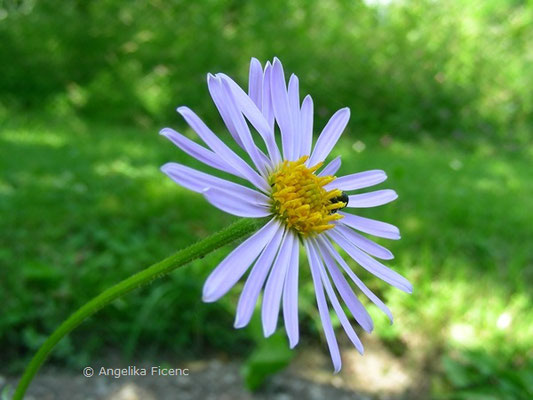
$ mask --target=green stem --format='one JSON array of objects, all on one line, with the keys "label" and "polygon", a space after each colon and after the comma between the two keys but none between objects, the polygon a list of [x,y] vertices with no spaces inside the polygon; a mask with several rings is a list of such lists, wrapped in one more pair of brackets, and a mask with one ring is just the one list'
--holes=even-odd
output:
[{"label": "green stem", "polygon": [[129,292],[171,272],[175,269],[188,263],[253,232],[265,223],[265,219],[241,219],[230,226],[211,236],[186,248],[135,274],[106,290],[88,302],[76,311],[51,334],[40,348],[26,368],[14,394],[13,400],[21,400],[33,378],[56,344],[86,319],[114,300]]}]

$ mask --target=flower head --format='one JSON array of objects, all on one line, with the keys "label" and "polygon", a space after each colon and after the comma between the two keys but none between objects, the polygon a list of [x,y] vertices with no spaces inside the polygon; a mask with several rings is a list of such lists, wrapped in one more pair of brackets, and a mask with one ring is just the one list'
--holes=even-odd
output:
[{"label": "flower head", "polygon": [[326,190],[324,186],[334,180],[334,176],[318,176],[314,173],[319,169],[322,163],[317,164],[309,169],[305,164],[309,156],[304,156],[296,161],[285,161],[271,174],[269,179],[272,189],[271,195],[272,211],[287,227],[296,231],[299,235],[307,237],[334,228],[333,221],[341,219],[342,215],[334,213],[335,211],[346,206],[348,202],[334,201],[342,196],[342,191],[338,189]]},{"label": "flower head", "polygon": [[[348,123],[350,111],[345,107],[334,114],[324,128],[313,146],[313,102],[308,94],[300,104],[298,77],[291,75],[287,86],[281,62],[275,58],[272,64],[267,62],[264,69],[256,59],[251,60],[248,94],[225,74],[207,75],[209,92],[227,128],[235,141],[249,156],[251,163],[243,159],[210,130],[195,113],[185,106],[177,110],[205,144],[205,147],[166,127],[161,132],[182,150],[210,167],[248,181],[246,186],[175,163],[165,164],[161,170],[180,185],[202,194],[213,206],[233,215],[252,218],[270,217],[269,222],[230,253],[212,272],[204,284],[203,300],[211,303],[226,294],[251,267],[237,306],[235,327],[240,328],[248,325],[262,288],[264,292],[261,312],[264,334],[269,337],[275,330],[281,308],[291,348],[299,341],[298,314],[298,285],[300,242],[304,245],[314,284],[318,309],[335,370],[341,369],[341,358],[329,314],[328,299],[348,336],[362,354],[363,347],[341,305],[334,288],[360,326],[367,331],[373,330],[372,319],[352,289],[352,283],[386,314],[392,322],[392,315],[384,303],[368,289],[347,264],[333,245],[334,242],[362,267],[388,283],[408,293],[412,291],[412,285],[403,277],[375,259],[393,259],[392,253],[360,233],[391,239],[400,239],[399,231],[395,226],[342,211],[346,209],[375,207],[392,201],[398,197],[393,190],[380,190],[356,194],[349,193],[383,182],[388,177],[380,169],[346,175],[338,178],[334,176],[341,164],[340,157],[335,158],[324,167],[324,163]],[[275,129],[276,124],[281,132],[281,150],[276,142]],[[249,123],[258,134],[252,135]],[[257,146],[261,140],[265,146]]]}]

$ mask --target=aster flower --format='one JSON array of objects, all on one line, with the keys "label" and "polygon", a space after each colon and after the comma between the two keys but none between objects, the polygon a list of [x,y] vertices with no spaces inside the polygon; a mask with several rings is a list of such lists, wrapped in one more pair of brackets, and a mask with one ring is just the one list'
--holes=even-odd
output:
[{"label": "aster flower", "polygon": [[[281,308],[291,349],[299,340],[298,313],[298,286],[300,243],[305,248],[314,284],[318,308],[335,371],[341,369],[341,359],[329,312],[328,299],[347,335],[359,352],[363,354],[363,347],[341,304],[340,299],[365,332],[373,329],[372,319],[353,291],[352,283],[387,315],[392,323],[392,314],[385,304],[358,278],[333,245],[335,243],[363,268],[390,284],[410,294],[412,286],[406,279],[376,259],[388,260],[394,258],[390,251],[360,233],[396,240],[400,238],[399,230],[394,225],[354,215],[345,210],[380,206],[398,198],[394,190],[380,190],[355,194],[351,192],[378,184],[388,178],[382,170],[372,170],[338,177],[334,176],[342,164],[339,157],[322,166],[348,123],[350,113],[348,108],[339,109],[327,123],[313,146],[313,101],[308,94],[300,104],[299,79],[292,74],[287,87],[281,62],[275,58],[272,64],[267,62],[264,69],[256,58],[251,60],[248,94],[225,74],[208,75],[207,81],[210,94],[227,128],[235,141],[249,156],[251,165],[228,146],[189,108],[181,107],[177,110],[205,144],[201,145],[168,127],[160,132],[186,153],[210,167],[232,175],[247,182],[247,186],[208,174],[177,163],[167,163],[160,169],[180,185],[203,195],[208,202],[225,212],[241,217],[254,218],[270,217],[269,222],[232,251],[210,274],[203,287],[203,301],[212,303],[222,297],[251,269],[239,299],[234,326],[238,328],[247,326],[263,288],[263,298],[261,312],[264,335],[268,336],[275,332]],[[276,141],[275,130],[276,124],[281,134],[281,150]],[[258,134],[251,135],[250,124]]]}]

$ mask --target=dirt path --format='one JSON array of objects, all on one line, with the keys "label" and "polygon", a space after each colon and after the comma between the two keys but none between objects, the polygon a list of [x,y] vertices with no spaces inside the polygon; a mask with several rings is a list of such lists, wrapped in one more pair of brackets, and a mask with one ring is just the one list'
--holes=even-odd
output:
[{"label": "dirt path", "polygon": [[[162,363],[160,370],[152,370],[159,364],[151,362],[140,362],[136,364],[137,370],[130,368],[128,373],[132,375],[136,372],[141,375],[115,377],[110,375],[99,375],[102,368],[127,368],[128,364],[115,359],[97,360],[91,366],[94,372],[93,377],[84,377],[82,369],[76,372],[47,367],[40,372],[28,391],[27,400],[157,400],[161,399],[198,400],[251,400],[255,399],[292,400],[321,400],[325,399],[346,400],[378,400],[421,399],[426,398],[427,382],[419,377],[421,372],[408,367],[412,360],[393,356],[377,342],[366,340],[366,353],[363,358],[351,347],[343,345],[343,369],[340,374],[334,375],[327,354],[315,349],[300,350],[297,357],[288,369],[270,378],[264,388],[253,394],[244,388],[240,372],[241,363],[236,361],[226,362],[216,359],[197,361],[174,361]],[[17,383],[15,378],[0,377],[0,387]],[[179,376],[164,376],[165,368],[173,368]],[[142,368],[146,370],[146,376],[142,375]]]}]

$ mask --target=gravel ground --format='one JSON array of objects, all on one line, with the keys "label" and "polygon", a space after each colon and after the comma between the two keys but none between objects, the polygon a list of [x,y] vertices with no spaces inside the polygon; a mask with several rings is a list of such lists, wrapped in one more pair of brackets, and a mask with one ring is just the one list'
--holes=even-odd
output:
[{"label": "gravel ground", "polygon": [[123,377],[119,379],[101,376],[89,378],[83,377],[81,373],[76,375],[70,373],[49,370],[40,374],[27,393],[26,400],[145,400],[168,399],[193,400],[225,400],[236,399],[240,400],[263,399],[283,400],[296,399],[324,399],[329,397],[341,400],[353,399],[362,400],[371,398],[357,395],[353,392],[325,384],[312,383],[304,379],[285,374],[281,374],[273,378],[261,392],[252,394],[244,389],[237,364],[233,363],[222,363],[215,360],[197,370],[193,369],[189,376],[171,377],[148,376],[142,377]]},{"label": "gravel ground", "polygon": [[[260,391],[252,393],[245,389],[239,372],[241,363],[236,361],[227,362],[217,359],[189,361],[167,360],[162,366],[188,370],[188,375],[176,376],[151,375],[150,368],[159,364],[146,361],[135,363],[136,368],[146,368],[147,376],[99,376],[100,368],[126,368],[134,363],[125,364],[118,359],[112,358],[96,361],[91,366],[94,370],[94,377],[84,377],[82,370],[76,372],[46,367],[39,373],[27,392],[26,400],[157,400],[161,399],[198,400],[250,400],[254,399],[291,400],[321,400],[325,399],[346,400],[410,400],[427,398],[427,383],[420,371],[407,366],[417,365],[411,356],[394,357],[378,343],[367,340],[365,356],[361,357],[353,348],[346,346],[343,350],[343,369],[340,374],[334,375],[327,355],[317,349],[309,348],[300,350],[297,357],[288,369],[270,378]],[[16,377],[0,376],[0,387],[16,385]]]}]

